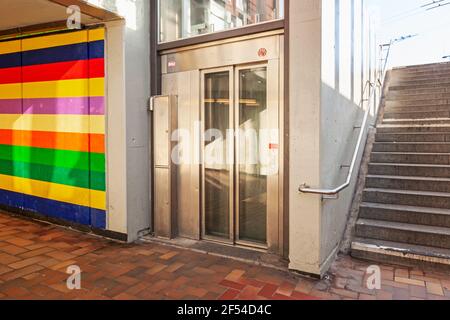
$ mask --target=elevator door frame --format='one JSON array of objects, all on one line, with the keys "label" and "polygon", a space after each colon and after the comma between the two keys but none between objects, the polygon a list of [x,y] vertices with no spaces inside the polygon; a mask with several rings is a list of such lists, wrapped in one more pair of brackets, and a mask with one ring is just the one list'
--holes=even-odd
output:
[{"label": "elevator door frame", "polygon": [[[223,67],[206,69],[200,71],[200,106],[201,112],[202,132],[205,133],[205,75],[219,73],[225,71],[229,73],[230,103],[229,111],[230,117],[229,126],[234,132],[232,147],[230,151],[234,163],[228,164],[230,173],[229,203],[230,211],[229,216],[230,230],[228,239],[207,235],[206,231],[205,188],[206,169],[205,166],[205,154],[204,149],[205,143],[204,134],[202,135],[201,148],[201,157],[202,161],[201,170],[201,236],[203,240],[236,246],[251,247],[256,249],[267,250],[275,246],[279,245],[279,182],[280,184],[279,176],[280,172],[279,167],[279,155],[278,153],[277,162],[278,170],[276,175],[267,176],[266,244],[244,240],[240,239],[240,196],[239,192],[240,176],[239,162],[240,156],[239,150],[240,136],[235,132],[240,132],[239,114],[240,106],[240,80],[239,82],[240,71],[258,68],[266,68],[267,74],[266,98],[269,123],[269,129],[275,129],[280,131],[279,120],[279,112],[281,105],[279,90],[280,84],[280,79],[279,60],[270,60]],[[276,144],[281,145],[280,135],[278,135]]]},{"label": "elevator door frame", "polygon": [[[283,199],[285,198],[285,171],[283,157],[286,139],[285,135],[284,84],[285,63],[284,56],[284,31],[280,29],[273,31],[233,38],[227,40],[161,51],[161,76],[162,94],[179,96],[179,112],[190,119],[191,123],[185,123],[179,128],[189,131],[192,136],[191,141],[200,148],[201,140],[197,135],[195,121],[200,121],[204,102],[199,100],[204,96],[200,88],[202,81],[202,72],[211,72],[226,68],[245,67],[267,64],[269,69],[275,66],[277,71],[276,80],[269,74],[267,79],[276,85],[268,85],[269,107],[277,109],[277,119],[269,119],[277,122],[278,134],[278,175],[270,178],[277,181],[276,186],[268,190],[268,197],[272,197],[268,211],[273,213],[268,217],[268,247],[264,251],[283,256],[288,245],[285,234],[289,232],[286,220],[286,212]],[[202,157],[195,147],[193,152],[198,154],[198,162],[192,162],[190,166],[184,163],[181,167],[177,167],[177,177],[182,181],[182,185],[177,185],[180,197],[176,214],[178,218],[178,222],[185,221],[183,233],[180,228],[176,236],[196,241],[203,240],[207,242],[215,240],[203,238],[203,200],[201,180],[203,179],[202,168]],[[240,242],[229,241],[230,246],[245,247],[259,250],[260,248]],[[228,245],[221,240],[221,244]]]}]

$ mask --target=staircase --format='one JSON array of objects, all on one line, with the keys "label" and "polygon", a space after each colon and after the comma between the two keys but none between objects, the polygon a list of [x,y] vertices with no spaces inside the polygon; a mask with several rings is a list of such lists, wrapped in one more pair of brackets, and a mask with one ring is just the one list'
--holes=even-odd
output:
[{"label": "staircase", "polygon": [[372,151],[361,204],[355,230],[355,237],[352,244],[352,257],[380,262],[410,266],[450,268],[450,63],[444,63],[393,69],[386,99],[383,120],[377,127],[375,141]]}]

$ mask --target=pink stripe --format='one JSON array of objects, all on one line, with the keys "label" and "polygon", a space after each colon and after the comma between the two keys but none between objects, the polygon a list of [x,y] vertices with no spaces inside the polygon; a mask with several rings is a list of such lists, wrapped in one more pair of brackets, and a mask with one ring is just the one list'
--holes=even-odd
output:
[{"label": "pink stripe", "polygon": [[[84,97],[82,98],[59,98],[51,99],[53,98],[37,99],[23,99],[23,114],[55,114],[78,115],[104,115],[105,110],[104,97]],[[0,114],[22,114],[22,100],[17,99],[15,100],[0,100]]]},{"label": "pink stripe", "polygon": [[21,114],[22,112],[22,100],[20,99],[6,99],[4,100],[0,100],[0,114]]},{"label": "pink stripe", "polygon": [[103,97],[91,97],[89,98],[90,106],[90,115],[105,115],[105,98]]}]

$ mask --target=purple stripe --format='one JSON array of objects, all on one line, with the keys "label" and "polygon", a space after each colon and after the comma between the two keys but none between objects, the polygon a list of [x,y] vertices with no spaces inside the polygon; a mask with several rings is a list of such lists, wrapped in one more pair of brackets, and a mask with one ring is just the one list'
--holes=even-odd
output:
[{"label": "purple stripe", "polygon": [[91,97],[89,98],[90,104],[90,115],[105,115],[105,98],[103,97]]},{"label": "purple stripe", "polygon": [[4,100],[0,100],[0,114],[21,114],[22,112],[22,100],[20,99],[6,99]]},{"label": "purple stripe", "polygon": [[23,102],[23,113],[26,114],[48,115],[54,114],[77,115],[105,115],[105,101],[104,97],[83,97],[81,98],[55,98],[33,99],[28,99],[0,100],[0,114],[22,114],[22,100]]}]

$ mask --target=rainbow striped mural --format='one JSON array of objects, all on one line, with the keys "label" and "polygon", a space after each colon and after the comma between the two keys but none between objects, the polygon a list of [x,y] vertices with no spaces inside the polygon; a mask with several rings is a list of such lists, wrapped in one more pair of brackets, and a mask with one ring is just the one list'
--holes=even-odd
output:
[{"label": "rainbow striped mural", "polygon": [[105,53],[104,45],[105,33],[104,29],[95,29],[36,37],[13,41],[0,42],[0,206],[39,214],[48,217],[61,219],[80,224],[102,229],[106,228],[105,123]]}]

